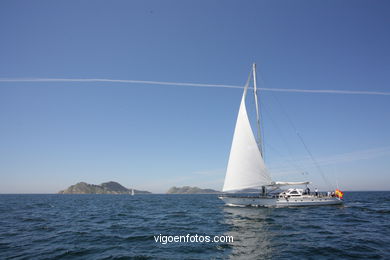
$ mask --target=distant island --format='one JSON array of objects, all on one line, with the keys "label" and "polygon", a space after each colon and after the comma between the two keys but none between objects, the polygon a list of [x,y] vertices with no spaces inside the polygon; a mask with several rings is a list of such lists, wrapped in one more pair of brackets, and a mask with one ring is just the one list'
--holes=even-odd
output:
[{"label": "distant island", "polygon": [[[106,182],[99,185],[91,184],[89,184],[85,182],[80,182],[76,184],[71,186],[65,190],[60,191],[57,193],[62,194],[131,194],[132,189],[129,189],[116,182],[110,181],[111,182]],[[134,194],[149,194],[152,192],[138,190],[134,189]]]},{"label": "distant island", "polygon": [[214,194],[221,193],[221,192],[211,189],[203,189],[196,187],[184,186],[182,187],[173,187],[169,189],[166,193],[169,194]]}]

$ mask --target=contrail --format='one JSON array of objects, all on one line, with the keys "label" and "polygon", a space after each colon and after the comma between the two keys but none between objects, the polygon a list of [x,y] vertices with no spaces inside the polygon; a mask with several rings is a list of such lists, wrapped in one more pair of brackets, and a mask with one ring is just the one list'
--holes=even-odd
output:
[{"label": "contrail", "polygon": [[[241,89],[245,86],[234,85],[216,84],[188,83],[178,82],[151,81],[137,80],[108,79],[92,78],[88,79],[78,78],[0,78],[0,82],[25,82],[29,83],[42,82],[77,82],[81,83],[86,82],[98,82],[121,83],[140,84],[155,85],[178,86],[198,87],[221,88],[228,88]],[[305,93],[328,94],[336,94],[359,95],[375,95],[390,96],[390,92],[368,91],[361,91],[339,90],[325,89],[321,90],[299,89],[275,88],[259,88],[263,91],[286,92]]]},{"label": "contrail", "polygon": [[359,91],[339,90],[319,90],[299,89],[294,89],[274,88],[260,88],[264,91],[286,92],[292,92],[307,93],[311,93],[338,94],[344,94],[363,95],[386,95],[384,96],[390,95],[390,92],[367,91]]},{"label": "contrail", "polygon": [[226,88],[244,88],[244,86],[233,85],[215,84],[211,84],[189,83],[171,82],[155,81],[131,80],[111,79],[103,79],[93,78],[89,79],[71,78],[0,78],[0,82],[28,82],[32,83],[37,82],[98,82],[121,83],[142,84],[155,85],[159,85],[182,86],[203,87]]}]

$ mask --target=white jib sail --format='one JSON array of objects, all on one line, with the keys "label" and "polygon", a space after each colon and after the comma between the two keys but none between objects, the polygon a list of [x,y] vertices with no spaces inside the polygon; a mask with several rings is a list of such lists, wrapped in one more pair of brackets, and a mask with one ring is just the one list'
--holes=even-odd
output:
[{"label": "white jib sail", "polygon": [[272,181],[267,171],[251,127],[247,113],[245,102],[246,95],[249,83],[247,84],[244,90],[238,115],[233,138],[228,164],[225,180],[223,188],[223,192],[230,191],[235,191],[250,188],[260,188],[261,186],[270,185]]}]

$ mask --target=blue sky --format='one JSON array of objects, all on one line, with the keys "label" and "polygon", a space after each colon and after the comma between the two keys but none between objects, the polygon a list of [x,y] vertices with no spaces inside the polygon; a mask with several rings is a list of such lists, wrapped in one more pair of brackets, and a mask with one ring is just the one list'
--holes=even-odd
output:
[{"label": "blue sky", "polygon": [[[98,78],[241,85],[245,84],[252,62],[258,63],[259,85],[264,88],[390,92],[390,34],[390,5],[388,1],[309,1],[0,1],[0,78]],[[242,89],[206,88],[101,82],[0,82],[0,193],[53,193],[79,181],[94,183],[115,180],[126,186],[164,193],[170,186],[193,185],[221,190]],[[346,190],[390,190],[390,96],[277,92],[263,91],[261,97],[264,127],[266,162],[275,180],[313,180],[319,188],[325,186],[289,121],[289,117],[331,182]],[[300,168],[309,173],[302,176]]]}]

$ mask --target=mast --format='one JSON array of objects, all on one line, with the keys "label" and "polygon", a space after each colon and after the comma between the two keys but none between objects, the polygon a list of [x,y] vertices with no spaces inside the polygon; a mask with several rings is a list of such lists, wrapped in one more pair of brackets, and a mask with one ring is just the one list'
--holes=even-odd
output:
[{"label": "mast", "polygon": [[257,134],[257,140],[261,155],[264,159],[263,148],[263,144],[261,134],[260,121],[259,108],[257,92],[256,72],[256,65],[257,64],[253,63],[252,72],[253,70],[254,93],[255,101],[256,112],[256,116]]}]

